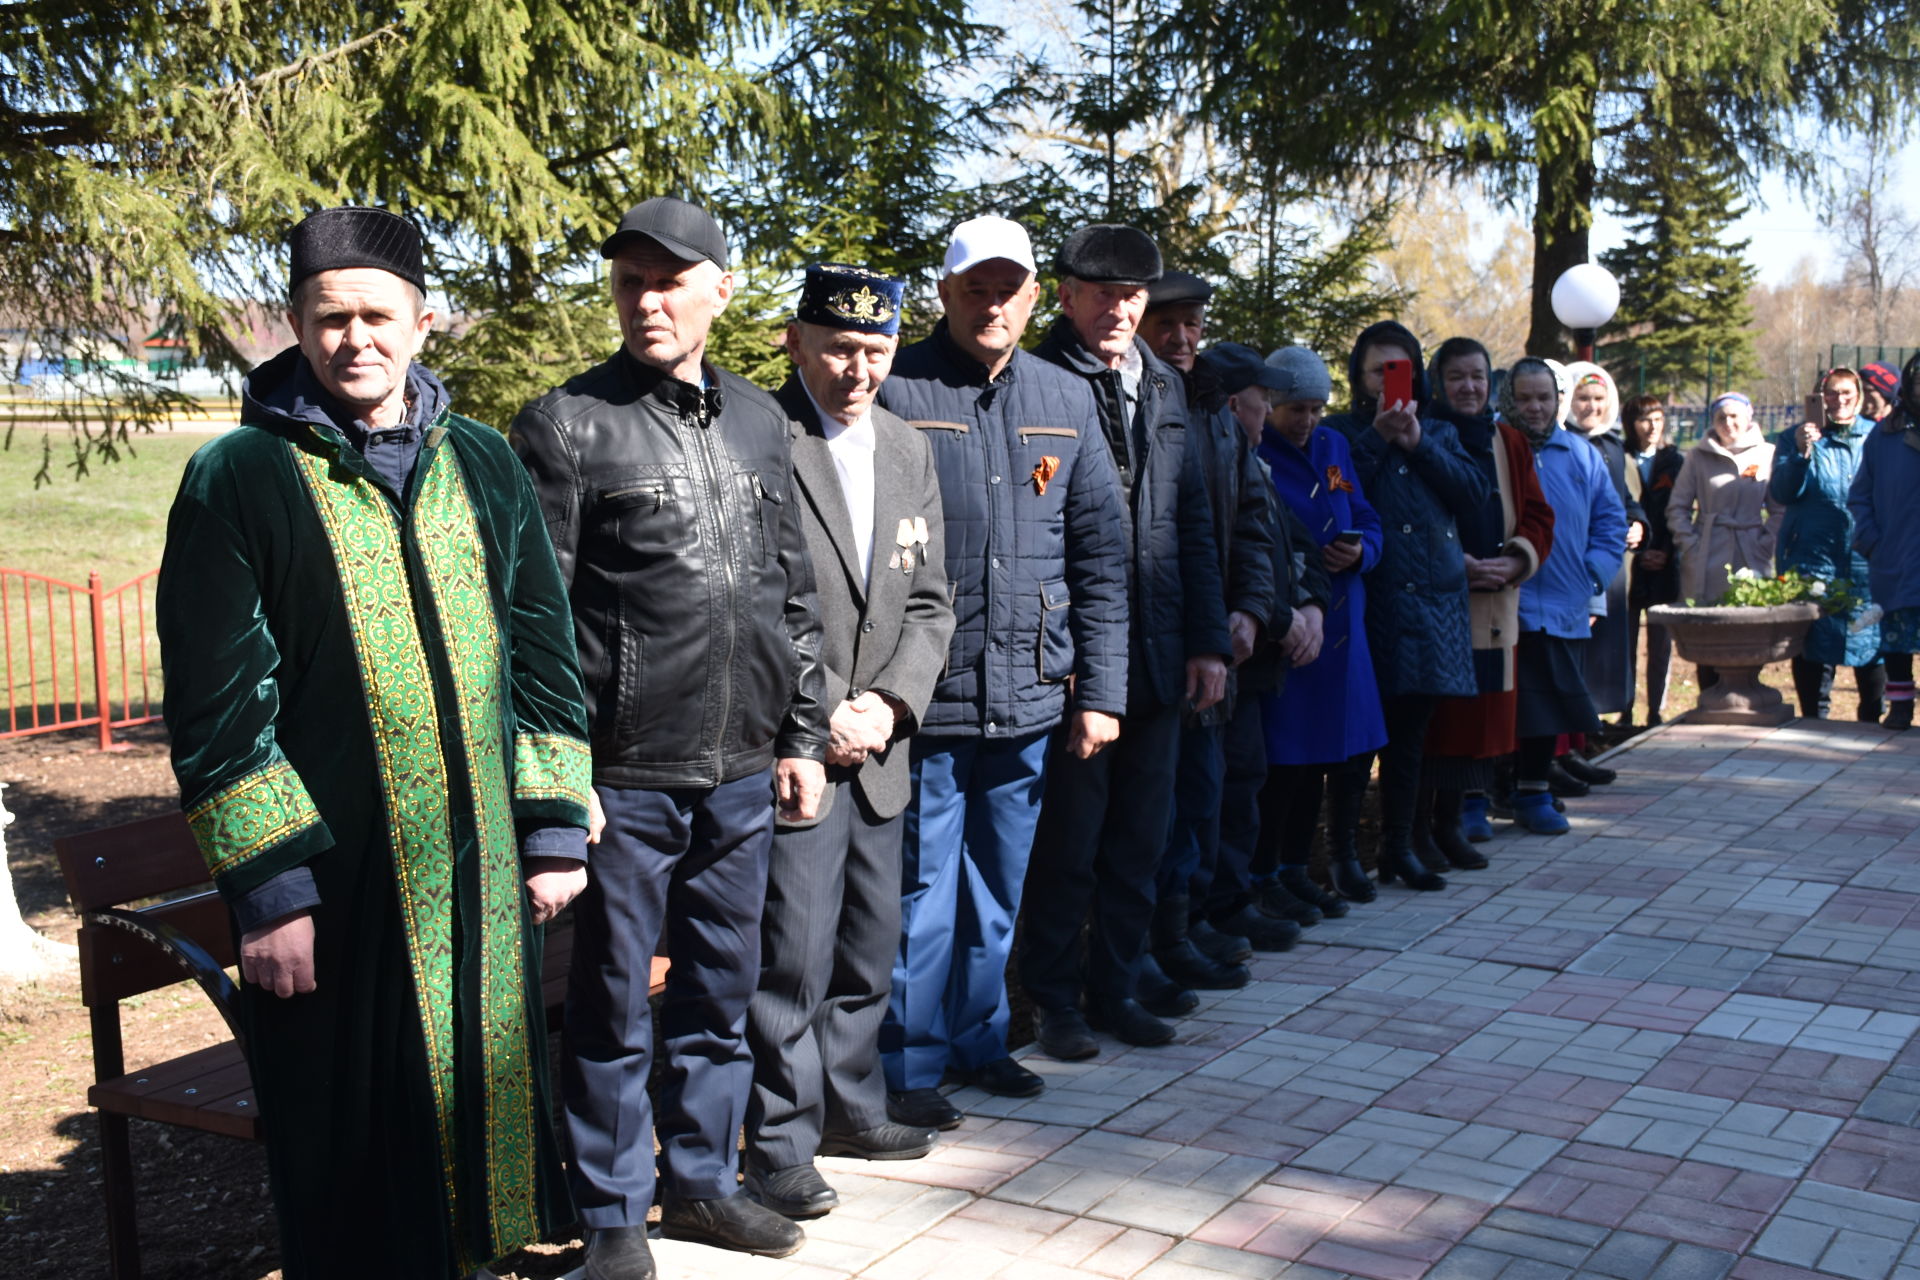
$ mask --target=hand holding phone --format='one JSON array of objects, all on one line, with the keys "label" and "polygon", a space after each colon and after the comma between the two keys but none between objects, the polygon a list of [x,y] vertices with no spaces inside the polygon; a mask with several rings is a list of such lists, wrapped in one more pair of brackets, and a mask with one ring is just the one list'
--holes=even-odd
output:
[{"label": "hand holding phone", "polygon": [[1413,371],[1411,362],[1403,359],[1393,359],[1382,362],[1383,387],[1380,405],[1386,406],[1404,403],[1410,403],[1414,400],[1413,383]]}]

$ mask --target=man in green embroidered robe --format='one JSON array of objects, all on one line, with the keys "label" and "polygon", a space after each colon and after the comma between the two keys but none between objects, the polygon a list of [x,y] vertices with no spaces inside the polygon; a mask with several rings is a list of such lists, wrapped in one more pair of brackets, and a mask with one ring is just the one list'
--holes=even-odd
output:
[{"label": "man in green embroidered robe", "polygon": [[189,821],[240,933],[248,1055],[260,1099],[287,1277],[462,1277],[573,1220],[549,1120],[538,928],[584,886],[589,758],[570,611],[529,479],[497,432],[450,413],[443,385],[411,361],[430,328],[418,231],[391,213],[355,208],[320,211],[293,231],[290,321],[299,342],[247,376],[241,427],[207,444],[190,462],[170,517],[157,600],[174,765]]}]

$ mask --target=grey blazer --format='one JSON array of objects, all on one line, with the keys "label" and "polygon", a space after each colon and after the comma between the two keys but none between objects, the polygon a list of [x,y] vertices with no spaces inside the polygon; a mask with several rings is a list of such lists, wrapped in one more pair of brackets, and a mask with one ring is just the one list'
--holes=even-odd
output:
[{"label": "grey blazer", "polygon": [[[828,765],[829,781],[851,780],[876,815],[888,819],[905,809],[912,791],[906,739],[914,731],[945,668],[954,622],[946,576],[941,494],[930,448],[919,433],[893,414],[875,405],[874,522],[869,580],[863,587],[851,519],[836,468],[811,399],[794,377],[775,396],[789,417],[793,466],[803,530],[815,571],[827,680],[825,701],[829,710],[869,689],[890,694],[908,708],[889,746],[852,769]],[[925,520],[926,543],[902,547],[901,526]],[[830,786],[820,810],[823,818],[834,794]]]}]

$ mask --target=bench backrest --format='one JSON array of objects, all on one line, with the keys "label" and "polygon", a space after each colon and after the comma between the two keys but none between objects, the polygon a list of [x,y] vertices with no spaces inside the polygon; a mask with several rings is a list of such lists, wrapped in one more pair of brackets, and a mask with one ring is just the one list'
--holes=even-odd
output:
[{"label": "bench backrest", "polygon": [[[176,811],[144,820],[56,838],[55,848],[72,903],[82,915],[102,909],[132,907],[147,921],[175,928],[207,950],[219,965],[236,962],[230,914],[210,885],[206,865],[183,814]],[[92,1008],[182,981],[181,965],[152,943],[124,929],[84,922],[78,940],[84,1003]]]}]

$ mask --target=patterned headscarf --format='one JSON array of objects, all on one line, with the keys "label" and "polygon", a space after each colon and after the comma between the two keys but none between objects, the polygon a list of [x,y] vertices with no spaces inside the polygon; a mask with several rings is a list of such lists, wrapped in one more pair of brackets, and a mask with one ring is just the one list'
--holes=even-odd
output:
[{"label": "patterned headscarf", "polygon": [[1536,449],[1548,439],[1560,420],[1554,416],[1542,427],[1530,428],[1517,416],[1514,398],[1515,383],[1523,376],[1544,373],[1554,378],[1557,391],[1562,388],[1563,380],[1553,361],[1532,357],[1523,357],[1513,364],[1501,384],[1498,405],[1500,419],[1527,436]]}]

